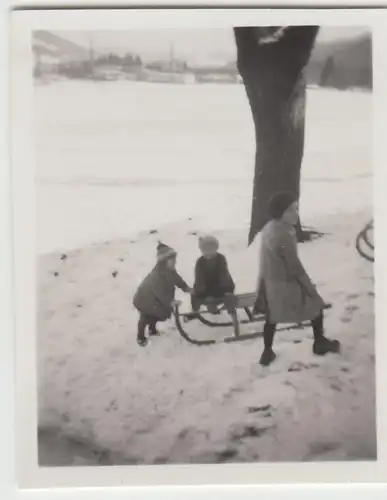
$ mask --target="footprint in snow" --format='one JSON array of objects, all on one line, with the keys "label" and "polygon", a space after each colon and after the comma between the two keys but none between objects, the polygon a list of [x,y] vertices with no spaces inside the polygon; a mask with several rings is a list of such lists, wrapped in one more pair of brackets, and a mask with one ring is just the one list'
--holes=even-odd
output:
[{"label": "footprint in snow", "polygon": [[248,413],[249,413],[267,412],[274,409],[272,405],[268,404],[260,406],[254,406],[248,407]]},{"label": "footprint in snow", "polygon": [[346,306],[346,311],[349,312],[353,312],[359,309],[359,306],[355,305],[350,305]]},{"label": "footprint in snow", "polygon": [[288,372],[297,372],[305,370],[309,368],[309,366],[303,363],[299,362],[295,362],[288,368]]},{"label": "footprint in snow", "polygon": [[221,462],[219,463],[226,462],[233,458],[237,455],[237,450],[233,449],[226,449],[222,451],[217,453],[216,454],[216,462]]},{"label": "footprint in snow", "polygon": [[304,460],[310,460],[315,457],[321,455],[338,450],[340,446],[340,444],[335,442],[313,442],[315,443],[311,443],[309,451],[306,456]]},{"label": "footprint in snow", "polygon": [[272,428],[272,426],[268,427],[258,427],[254,426],[250,425],[252,426],[245,426],[239,431],[235,431],[232,435],[231,439],[233,440],[231,441],[240,441],[238,440],[254,437],[260,437],[264,434],[270,429]]}]

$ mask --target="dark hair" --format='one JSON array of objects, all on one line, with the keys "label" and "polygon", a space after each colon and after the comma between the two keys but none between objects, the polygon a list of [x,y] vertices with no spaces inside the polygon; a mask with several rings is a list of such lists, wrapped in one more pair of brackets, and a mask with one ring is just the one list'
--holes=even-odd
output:
[{"label": "dark hair", "polygon": [[297,197],[293,193],[286,191],[282,191],[277,193],[270,199],[269,204],[269,214],[272,219],[280,219],[288,208],[297,201]]}]

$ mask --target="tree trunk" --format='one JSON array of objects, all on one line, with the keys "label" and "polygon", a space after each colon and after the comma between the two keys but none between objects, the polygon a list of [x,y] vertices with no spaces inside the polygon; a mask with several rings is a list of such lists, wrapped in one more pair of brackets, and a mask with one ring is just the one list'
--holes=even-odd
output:
[{"label": "tree trunk", "polygon": [[[272,37],[268,39],[268,28],[250,27],[239,27],[234,29],[238,57],[237,62],[239,72],[243,80],[252,113],[255,127],[256,145],[255,170],[251,220],[249,238],[249,245],[269,219],[268,210],[268,201],[278,191],[285,190],[293,192],[298,198],[300,194],[300,176],[304,147],[304,134],[306,85],[303,71],[309,60],[319,28],[315,26],[293,27],[271,28]],[[299,239],[303,239],[300,222],[297,231]]]}]

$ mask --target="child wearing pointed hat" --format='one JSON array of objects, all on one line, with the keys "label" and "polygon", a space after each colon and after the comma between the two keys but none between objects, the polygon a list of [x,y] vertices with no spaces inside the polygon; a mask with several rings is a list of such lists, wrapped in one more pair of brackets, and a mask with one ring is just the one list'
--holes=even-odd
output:
[{"label": "child wearing pointed hat", "polygon": [[147,275],[138,288],[133,300],[133,304],[140,314],[138,325],[137,341],[140,346],[144,346],[148,343],[145,333],[147,327],[150,335],[158,335],[156,327],[157,323],[161,321],[165,321],[171,317],[175,295],[175,291],[176,287],[187,293],[191,293],[191,289],[176,270],[176,260],[177,254],[175,250],[167,245],[159,242],[157,249],[157,261],[155,266],[151,272]]}]

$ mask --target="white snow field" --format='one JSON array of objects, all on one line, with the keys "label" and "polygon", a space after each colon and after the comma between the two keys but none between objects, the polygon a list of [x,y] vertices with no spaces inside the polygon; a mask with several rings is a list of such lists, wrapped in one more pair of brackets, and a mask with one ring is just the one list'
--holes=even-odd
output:
[{"label": "white snow field", "polygon": [[[198,252],[195,232],[212,231],[218,236],[240,293],[254,290],[257,275],[259,238],[250,248],[246,246],[251,199],[254,152],[253,126],[243,86],[178,86],[119,83],[101,84],[62,82],[36,88],[37,205],[38,227],[38,300],[37,323],[39,399],[39,424],[42,429],[55,430],[60,439],[43,440],[51,465],[61,464],[66,453],[68,463],[98,463],[98,457],[82,458],[80,450],[64,451],[66,435],[111,453],[113,463],[184,463],[372,459],[376,457],[373,266],[358,255],[354,245],[356,234],[372,216],[372,95],[360,92],[342,92],[313,89],[308,94],[306,151],[304,157],[301,206],[304,222],[325,233],[324,238],[299,246],[302,259],[325,299],[334,304],[326,317],[327,336],[338,338],[343,344],[342,354],[318,358],[311,353],[312,333],[309,329],[277,333],[275,348],[279,357],[269,369],[258,366],[262,339],[204,347],[191,346],[180,337],[171,320],[162,325],[163,336],[153,339],[144,350],[136,345],[136,313],[131,304],[135,288],[154,264],[156,243],[160,239],[178,250],[178,270],[190,284]],[[228,329],[213,330],[193,323],[186,327],[198,338],[230,335]]]}]

